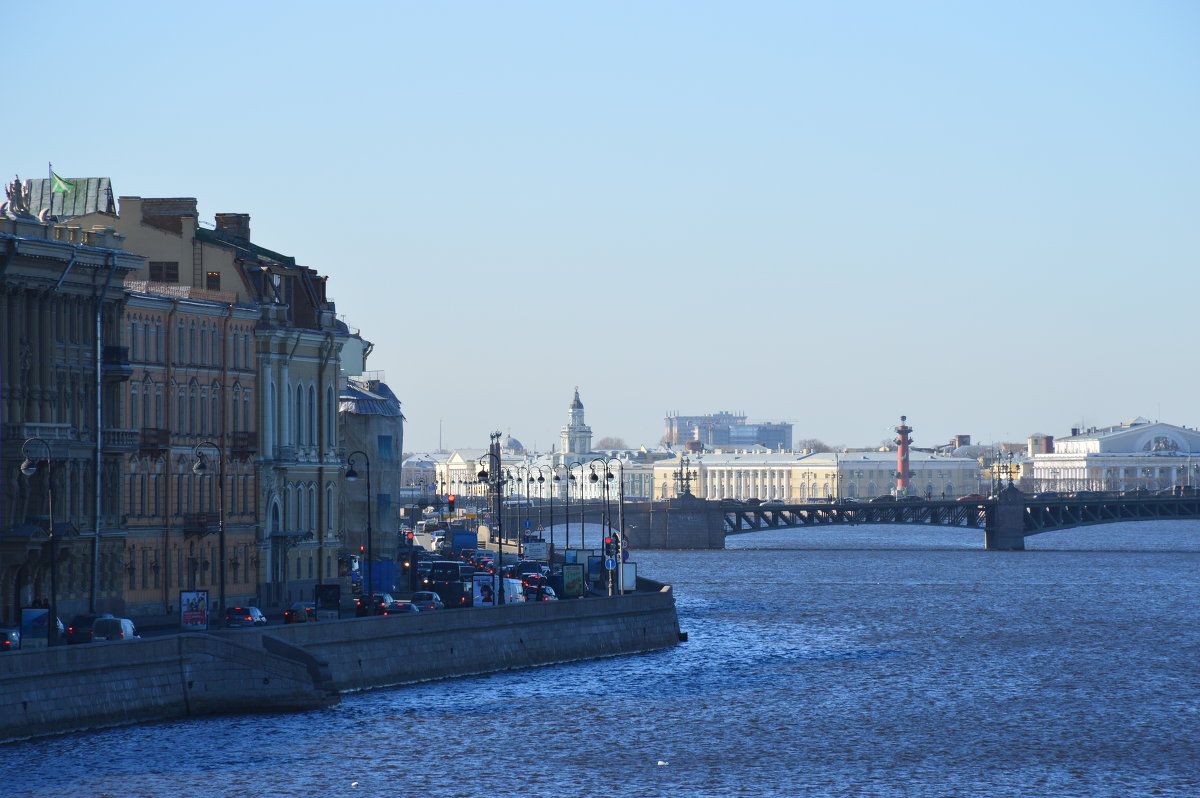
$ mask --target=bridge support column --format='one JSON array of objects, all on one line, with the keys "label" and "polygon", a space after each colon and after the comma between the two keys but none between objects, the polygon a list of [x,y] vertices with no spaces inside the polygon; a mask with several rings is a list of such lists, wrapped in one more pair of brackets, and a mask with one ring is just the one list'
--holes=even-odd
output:
[{"label": "bridge support column", "polygon": [[1025,502],[1024,495],[1019,489],[1010,486],[1000,492],[997,504],[985,528],[985,550],[1016,551],[1025,551],[1024,538],[1024,524]]},{"label": "bridge support column", "polygon": [[723,549],[725,544],[725,534],[722,515],[712,510],[708,502],[691,497],[678,497],[666,502],[652,502],[643,515],[626,513],[627,527],[631,545],[638,549]]}]

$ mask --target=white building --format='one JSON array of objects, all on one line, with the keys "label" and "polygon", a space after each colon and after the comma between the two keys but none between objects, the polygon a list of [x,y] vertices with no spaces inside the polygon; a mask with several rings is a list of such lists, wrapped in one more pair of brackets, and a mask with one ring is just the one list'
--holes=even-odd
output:
[{"label": "white building", "polygon": [[[896,451],[829,453],[770,452],[762,449],[729,452],[697,453],[654,464],[654,499],[668,499],[679,495],[681,466],[685,461],[690,493],[701,499],[776,500],[792,503],[831,498],[868,498],[895,492]],[[972,459],[912,452],[910,456],[911,494],[939,498],[954,498],[979,491],[979,463]]]},{"label": "white building", "polygon": [[1032,477],[1035,491],[1052,491],[1160,489],[1175,485],[1200,485],[1200,431],[1152,421],[1139,417],[1125,423],[1104,428],[1074,429],[1071,435],[1054,441],[1054,452],[1032,454]]}]

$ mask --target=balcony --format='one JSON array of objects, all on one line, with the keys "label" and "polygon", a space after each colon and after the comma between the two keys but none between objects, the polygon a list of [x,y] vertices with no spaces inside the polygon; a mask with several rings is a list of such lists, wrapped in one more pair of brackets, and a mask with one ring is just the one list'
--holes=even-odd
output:
[{"label": "balcony", "polygon": [[139,450],[141,440],[140,431],[135,429],[127,429],[105,428],[102,432],[102,449],[108,453],[131,453]]},{"label": "balcony", "polygon": [[230,434],[230,447],[233,453],[242,454],[255,453],[258,449],[257,434],[252,431],[236,431]]},{"label": "balcony", "polygon": [[183,516],[182,530],[185,535],[190,534],[201,535],[218,532],[219,514],[215,512],[203,512],[201,513],[188,513]]},{"label": "balcony", "polygon": [[111,346],[105,345],[102,351],[102,372],[105,380],[112,382],[126,381],[132,376],[133,370],[129,360],[129,347],[119,346]]},{"label": "balcony", "polygon": [[162,452],[167,450],[170,445],[170,435],[169,430],[154,428],[142,428],[140,431],[140,450],[145,453]]}]

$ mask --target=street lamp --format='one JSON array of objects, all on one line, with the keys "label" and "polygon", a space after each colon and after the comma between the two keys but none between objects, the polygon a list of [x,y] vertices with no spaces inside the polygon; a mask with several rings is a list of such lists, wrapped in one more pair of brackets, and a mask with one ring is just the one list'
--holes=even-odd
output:
[{"label": "street lamp", "polygon": [[226,541],[224,519],[225,496],[224,491],[225,480],[224,457],[219,446],[211,440],[206,440],[196,444],[193,448],[194,461],[192,467],[193,475],[202,476],[207,472],[207,465],[200,449],[205,446],[211,446],[218,462],[218,509],[219,605],[219,612],[226,612]]},{"label": "street lamp", "polygon": [[[620,458],[612,458],[609,462],[615,462],[618,467],[618,533],[619,537],[617,566],[618,580],[618,592],[623,596],[624,590],[623,568],[624,564],[624,549],[627,543],[624,519],[624,460]],[[611,480],[613,478],[611,470],[609,470],[607,479]],[[606,461],[606,471],[608,465]]]},{"label": "street lamp", "polygon": [[370,460],[367,454],[359,449],[348,455],[347,462],[348,467],[345,476],[345,480],[352,483],[358,480],[358,474],[354,467],[355,455],[361,455],[366,465],[366,494],[367,516],[366,521],[367,543],[366,583],[367,587],[367,605],[369,614],[375,614],[375,603],[373,597],[373,578],[372,573],[373,551],[373,537],[371,511],[371,493]]},{"label": "street lamp", "polygon": [[479,482],[488,485],[494,513],[493,517],[496,528],[497,556],[498,560],[493,573],[495,605],[504,605],[503,554],[504,535],[502,513],[502,498],[506,472],[501,467],[500,444],[501,432],[495,432],[490,435],[491,441],[488,452],[478,460],[480,467],[477,477]]},{"label": "street lamp", "polygon": [[53,500],[51,470],[51,450],[49,445],[43,438],[33,437],[24,441],[20,450],[25,460],[20,465],[20,472],[29,479],[38,471],[36,461],[31,458],[26,450],[30,443],[40,443],[45,449],[47,505],[48,533],[50,556],[50,575],[49,616],[47,624],[47,646],[54,646],[59,644],[58,627],[57,598],[57,556],[53,517]]}]

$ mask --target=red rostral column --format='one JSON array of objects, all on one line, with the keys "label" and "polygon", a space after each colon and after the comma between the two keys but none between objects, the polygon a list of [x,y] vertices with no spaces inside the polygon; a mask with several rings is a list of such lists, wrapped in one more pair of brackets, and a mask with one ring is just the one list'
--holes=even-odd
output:
[{"label": "red rostral column", "polygon": [[901,416],[899,425],[894,429],[898,436],[895,442],[898,446],[896,496],[903,496],[907,495],[911,476],[909,458],[909,451],[911,442],[910,435],[912,428],[906,425],[906,416]]}]

